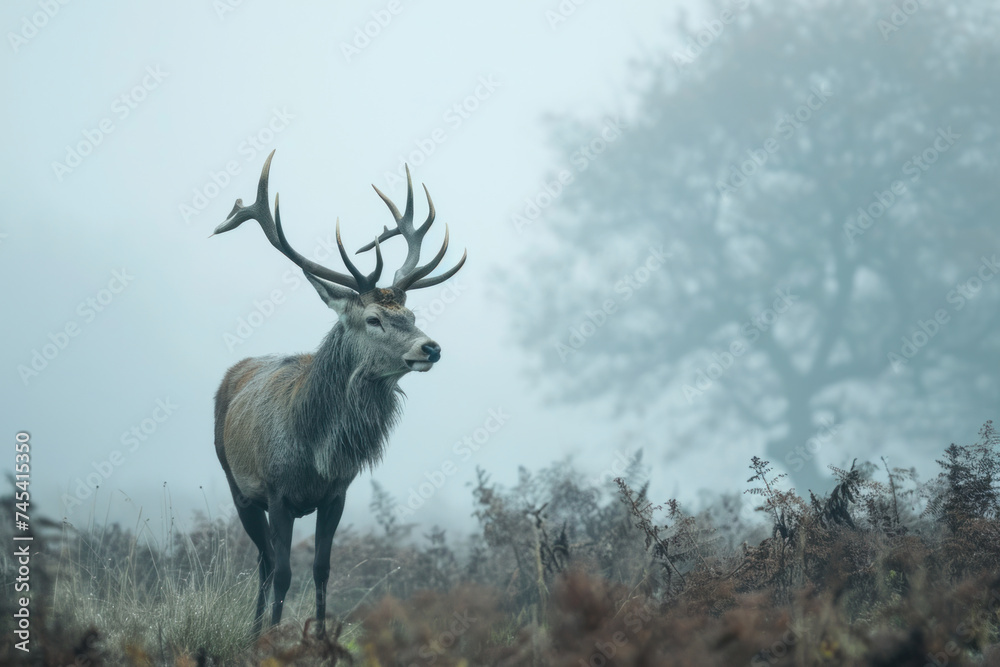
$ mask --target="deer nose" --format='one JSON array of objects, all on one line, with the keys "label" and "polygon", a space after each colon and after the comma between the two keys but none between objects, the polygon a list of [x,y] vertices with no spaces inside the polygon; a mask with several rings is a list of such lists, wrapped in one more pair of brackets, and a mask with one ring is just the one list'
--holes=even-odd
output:
[{"label": "deer nose", "polygon": [[428,355],[428,361],[432,362],[436,362],[440,359],[441,353],[441,346],[432,342],[424,344],[421,348],[424,353]]}]

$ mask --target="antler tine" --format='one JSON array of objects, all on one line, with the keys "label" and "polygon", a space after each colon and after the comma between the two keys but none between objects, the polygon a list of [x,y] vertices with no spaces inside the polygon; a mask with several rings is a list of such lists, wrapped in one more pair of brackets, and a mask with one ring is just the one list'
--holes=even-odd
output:
[{"label": "antler tine", "polygon": [[340,232],[340,227],[339,218],[337,218],[336,225],[336,240],[340,254],[346,266],[357,282],[360,286],[365,277],[350,260],[343,245]]},{"label": "antler tine", "polygon": [[[399,223],[403,216],[400,214],[398,209],[389,197],[382,192],[378,187],[372,184],[373,188],[390,210],[396,222]],[[392,230],[392,235],[400,234],[397,228],[396,230]],[[388,228],[384,226],[384,231],[389,232]]]},{"label": "antler tine", "polygon": [[463,255],[459,262],[451,269],[440,275],[430,278],[419,280],[409,286],[408,290],[420,289],[437,285],[447,280],[457,273],[463,266],[467,258],[467,250],[463,250]]},{"label": "antler tine", "polygon": [[419,257],[423,239],[435,220],[436,212],[428,187],[422,184],[428,204],[428,214],[423,224],[416,229],[413,224],[413,192],[411,175],[407,164],[405,168],[407,179],[407,199],[405,211],[401,214],[397,206],[376,186],[372,186],[389,209],[396,223],[396,228],[390,229],[386,226],[383,231],[373,242],[361,247],[356,253],[362,253],[395,236],[402,235],[407,241],[408,251],[402,266],[395,272],[393,286],[401,290],[414,289],[436,285],[455,274],[464,263],[466,256],[465,252],[457,266],[441,276],[429,279],[424,278],[436,268],[442,259],[448,247],[448,230],[446,225],[444,242],[437,254],[430,262],[418,268]]},{"label": "antler tine", "polygon": [[257,220],[269,241],[281,250],[275,228],[275,224],[269,209],[268,185],[270,165],[275,152],[273,149],[264,163],[258,185],[257,198],[251,206],[244,206],[241,198],[237,199],[231,212],[225,221],[215,228],[213,235],[219,234],[234,229],[244,222],[251,219]]},{"label": "antler tine", "polygon": [[[383,242],[388,239],[400,234],[399,228],[394,228],[393,230],[389,230],[387,226],[384,226],[383,232],[379,236],[375,237],[377,241]],[[375,247],[375,242],[373,241],[361,247],[355,254],[360,254]]]},{"label": "antler tine", "polygon": [[[399,226],[402,216],[393,202],[381,191],[373,183],[372,187],[389,208],[392,215],[397,223],[397,227],[391,230],[385,225],[383,231],[377,238],[378,241],[383,242],[393,237],[402,234]],[[376,245],[373,241],[361,247],[356,253],[357,254],[370,250]]]},{"label": "antler tine", "polygon": [[397,282],[395,286],[405,291],[407,289],[418,280],[426,276],[434,270],[443,258],[448,247],[449,239],[449,231],[446,225],[443,243],[437,254],[425,265],[415,269],[408,274],[401,280]]},{"label": "antler tine", "polygon": [[327,268],[314,262],[303,256],[292,248],[288,242],[281,225],[279,202],[276,194],[275,212],[277,237],[280,243],[278,250],[309,274],[349,288],[360,293],[362,291],[362,287],[355,278]]},{"label": "antler tine", "polygon": [[[394,276],[394,285],[402,289],[408,289],[402,285],[411,285],[418,279],[426,275],[440,262],[440,257],[420,269],[417,269],[422,242],[424,237],[436,218],[436,211],[432,199],[425,184],[423,188],[427,199],[429,212],[425,221],[419,228],[414,229],[411,222],[408,229],[402,229],[402,235],[407,239],[408,247],[407,255],[402,265],[396,272]],[[447,227],[444,246],[439,255],[443,257],[443,252],[447,245]]]},{"label": "antler tine", "polygon": [[[373,184],[374,190],[386,204],[397,223],[397,227],[391,230],[386,225],[378,238],[381,243],[393,237],[402,234],[405,238],[409,230],[413,230],[412,233],[417,235],[417,239],[421,240],[435,220],[435,209],[430,195],[426,185],[422,184],[428,202],[429,212],[424,223],[414,231],[412,221],[413,210],[412,201],[412,186],[408,166],[406,168],[408,189],[406,213],[400,214],[398,209],[388,196],[387,196]],[[375,243],[368,243],[355,252],[359,254],[373,248]]]},{"label": "antler tine", "polygon": [[404,165],[407,181],[407,198],[405,210],[402,218],[397,219],[397,224],[405,235],[407,228],[412,229],[413,214],[414,208],[412,182],[411,175],[407,164]]},{"label": "antler tine", "polygon": [[381,275],[383,267],[383,258],[381,253],[379,240],[377,237],[374,241],[376,256],[376,266],[372,275],[372,287],[374,287],[376,282]]},{"label": "antler tine", "polygon": [[[389,209],[397,225],[392,231],[386,225],[378,238],[381,243],[393,237],[402,234],[406,237],[406,232],[412,229],[413,206],[412,187],[412,181],[408,165],[404,165],[407,178],[407,201],[405,211],[402,215],[393,201],[376,186],[372,184],[373,188]],[[359,254],[374,247],[374,243],[369,243],[359,249],[355,254]]]},{"label": "antler tine", "polygon": [[428,204],[429,210],[428,215],[424,223],[419,228],[417,231],[422,238],[435,220],[436,212],[434,205],[426,185],[422,184]]},{"label": "antler tine", "polygon": [[264,163],[258,185],[257,198],[251,206],[244,206],[241,198],[237,200],[228,218],[214,230],[213,235],[232,230],[244,222],[252,219],[258,222],[269,242],[280,252],[308,273],[360,292],[358,283],[354,278],[322,266],[304,257],[292,248],[285,237],[280,219],[279,196],[275,197],[275,213],[273,218],[269,208],[268,186],[270,165],[275,152],[273,149]]},{"label": "antler tine", "polygon": [[366,292],[375,288],[383,267],[383,260],[377,238],[374,245],[376,252],[376,266],[372,273],[365,277],[350,260],[341,238],[340,230],[339,217],[336,224],[336,238],[339,252],[345,264],[357,283],[359,292]]}]

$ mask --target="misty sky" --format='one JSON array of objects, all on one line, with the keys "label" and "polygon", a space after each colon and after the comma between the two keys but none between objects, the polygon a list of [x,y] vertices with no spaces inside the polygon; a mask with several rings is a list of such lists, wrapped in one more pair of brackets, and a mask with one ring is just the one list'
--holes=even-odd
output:
[{"label": "misty sky", "polygon": [[[454,469],[407,520],[462,531],[472,528],[470,482],[481,465],[501,484],[515,483],[519,464],[534,470],[571,456],[583,475],[606,483],[639,447],[652,467],[652,498],[694,500],[700,491],[744,490],[750,456],[763,453],[740,437],[698,443],[640,415],[617,417],[609,401],[552,404],[528,368],[532,362],[512,331],[513,310],[526,303],[542,316],[559,295],[549,287],[502,293],[530,270],[524,260],[537,243],[548,253],[570,252],[544,233],[546,212],[522,229],[515,220],[561,171],[587,168],[552,145],[553,118],[572,118],[607,131],[607,151],[615,151],[616,129],[628,127],[643,81],[634,63],[667,56],[703,24],[696,6],[678,33],[675,3],[513,2],[479,5],[378,0],[346,8],[317,2],[282,5],[233,0],[131,5],[101,12],[87,3],[19,0],[0,7],[5,42],[0,59],[7,98],[0,117],[7,129],[3,166],[4,215],[0,216],[0,263],[6,319],[0,362],[0,416],[9,443],[20,429],[32,433],[32,511],[80,524],[107,516],[131,524],[148,517],[158,536],[168,502],[183,525],[195,509],[223,517],[232,500],[213,446],[213,395],[227,368],[247,356],[312,352],[336,320],[295,267],[270,246],[256,224],[208,239],[238,198],[253,201],[262,163],[274,148],[270,193],[281,193],[283,224],[292,244],[305,255],[340,271],[332,234],[338,217],[349,250],[370,241],[392,219],[370,184],[404,203],[403,161],[433,195],[439,221],[427,240],[426,258],[449,224],[451,241],[447,267],[467,248],[470,258],[455,280],[408,297],[421,328],[443,346],[442,361],[431,372],[404,377],[405,410],[382,464],[357,478],[348,495],[344,524],[367,527],[372,478],[404,504],[420,486]],[[600,265],[621,268],[588,278],[610,292],[652,252],[607,228]],[[823,466],[873,457],[870,447],[845,428],[816,457]],[[893,441],[880,450],[933,475],[933,457],[905,461],[906,443]],[[387,278],[403,259],[402,242],[386,243]],[[980,425],[969,423],[953,439],[967,441]],[[553,322],[553,339],[567,336],[561,320]],[[614,325],[642,326],[625,312]],[[417,219],[427,213],[418,185]],[[373,257],[366,253],[358,264],[367,273]],[[579,279],[567,274],[565,290]],[[309,518],[298,529],[312,532]]]},{"label": "misty sky", "polygon": [[[671,12],[663,3],[585,3],[560,22],[552,18],[559,4],[518,1],[499,4],[375,2],[347,6],[318,3],[204,2],[142,3],[101,10],[84,3],[59,4],[51,17],[37,16],[45,3],[11,2],[0,8],[5,43],[0,60],[8,100],[0,111],[5,128],[4,214],[0,220],[0,256],[6,317],[0,386],[4,433],[31,432],[34,510],[79,524],[106,514],[130,524],[140,515],[158,523],[168,490],[176,519],[185,522],[194,508],[218,514],[231,498],[212,445],[212,397],[226,368],[245,356],[314,350],[335,319],[288,261],[269,246],[254,223],[209,241],[208,236],[240,197],[252,202],[263,159],[275,148],[270,195],[281,192],[284,223],[291,241],[305,254],[340,270],[338,260],[325,255],[339,216],[347,245],[356,249],[391,219],[369,184],[402,202],[401,155],[434,196],[439,222],[427,245],[438,244],[445,221],[451,228],[450,262],[467,246],[470,258],[455,282],[411,295],[408,304],[424,308],[423,328],[443,345],[443,360],[431,373],[405,377],[406,411],[380,468],[357,479],[348,498],[344,524],[367,525],[372,478],[401,499],[449,460],[458,470],[412,519],[471,527],[469,481],[480,464],[502,482],[512,482],[519,463],[537,469],[573,452],[583,470],[595,476],[641,444],[663,450],[668,445],[629,436],[629,426],[590,408],[583,411],[543,404],[523,366],[498,297],[496,275],[519,271],[518,256],[533,234],[516,232],[510,220],[557,166],[544,120],[551,113],[594,121],[626,115],[632,102],[630,61],[665,49]],[[473,454],[452,446],[484,425],[492,409],[510,418]],[[663,470],[658,486],[666,491],[683,476],[689,491],[719,481],[718,471],[697,480]],[[100,492],[78,506],[65,503],[104,471]],[[366,45],[355,32],[378,18],[385,24]],[[403,255],[389,243],[389,267]],[[742,461],[729,481],[740,483]],[[550,299],[540,292],[518,298]]]}]

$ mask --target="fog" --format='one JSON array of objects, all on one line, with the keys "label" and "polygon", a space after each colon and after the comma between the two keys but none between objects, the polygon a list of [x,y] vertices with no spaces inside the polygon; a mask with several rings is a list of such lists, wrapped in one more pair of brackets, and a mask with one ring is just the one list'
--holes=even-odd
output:
[{"label": "fog", "polygon": [[[94,520],[188,522],[193,511],[227,517],[232,500],[213,446],[213,396],[227,368],[245,357],[313,351],[336,320],[292,263],[272,248],[254,223],[209,239],[238,199],[253,201],[262,164],[271,150],[270,193],[281,193],[283,225],[291,243],[307,256],[342,271],[333,236],[337,218],[349,250],[370,241],[392,219],[370,184],[404,201],[403,163],[413,172],[418,220],[427,212],[418,183],[428,186],[438,213],[424,257],[450,227],[449,267],[468,249],[468,262],[454,279],[408,297],[422,328],[443,346],[442,360],[432,371],[404,377],[405,408],[382,463],[357,478],[349,493],[343,523],[369,527],[372,480],[406,506],[408,522],[472,530],[470,483],[480,466],[501,483],[570,457],[582,474],[607,484],[640,449],[650,470],[651,497],[697,503],[699,492],[741,492],[752,455],[770,458],[795,486],[821,489],[827,464],[848,468],[854,458],[914,467],[925,477],[936,474],[934,458],[949,441],[970,441],[997,404],[996,259],[996,82],[973,48],[991,26],[976,2],[939,30],[925,5],[894,19],[892,2],[845,10],[842,22],[805,25],[813,5],[778,16],[765,5],[632,2],[385,3],[272,5],[234,0],[131,5],[109,9],[55,1],[6,3],[0,10],[7,44],[0,57],[6,90],[0,261],[6,318],[0,400],[11,465],[15,432],[30,432],[32,511],[79,525]],[[403,260],[402,244],[386,243],[386,276]],[[929,42],[937,56],[907,70]]]}]

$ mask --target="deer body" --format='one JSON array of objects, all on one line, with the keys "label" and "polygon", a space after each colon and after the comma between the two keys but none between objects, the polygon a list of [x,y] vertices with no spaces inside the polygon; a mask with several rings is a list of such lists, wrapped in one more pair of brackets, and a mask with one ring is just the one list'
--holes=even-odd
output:
[{"label": "deer body", "polygon": [[[399,379],[410,371],[426,372],[440,359],[440,346],[415,327],[413,313],[405,307],[405,291],[443,282],[461,267],[466,256],[451,270],[434,278],[424,278],[440,261],[448,245],[446,229],[444,245],[432,262],[417,268],[421,240],[435,217],[432,202],[427,221],[417,230],[412,225],[412,187],[408,181],[407,207],[404,215],[376,188],[397,221],[397,229],[386,230],[362,251],[376,248],[376,270],[364,277],[348,259],[337,228],[338,248],[352,276],[341,274],[311,262],[293,250],[284,237],[277,205],[272,219],[267,198],[267,179],[273,151],[263,166],[256,203],[245,208],[239,199],[229,217],[215,232],[229,231],[248,219],[258,220],[270,243],[299,266],[324,301],[340,316],[315,354],[247,358],[229,368],[215,396],[215,446],[243,526],[259,550],[260,585],[253,631],[256,635],[261,629],[268,588],[274,586],[272,625],[279,622],[291,578],[290,555],[293,520],[317,510],[314,574],[319,634],[325,633],[325,590],[329,574],[331,543],[343,511],[347,488],[361,470],[373,467],[382,457],[388,435],[400,416]],[[375,287],[383,265],[379,242],[400,234],[407,240],[409,252],[390,289]]]},{"label": "deer body", "polygon": [[343,337],[342,328],[338,326],[316,354],[290,357],[261,357],[243,360],[229,370],[217,395],[217,409],[222,432],[217,435],[218,456],[227,462],[237,488],[250,500],[267,506],[268,481],[287,484],[270,490],[283,496],[296,510],[296,516],[304,516],[329,499],[330,485],[338,481],[350,481],[366,467],[371,467],[381,459],[386,440],[400,413],[399,389],[394,379],[367,380],[361,372],[353,387],[347,387],[348,380],[357,370],[354,360],[346,357],[335,339]]}]

